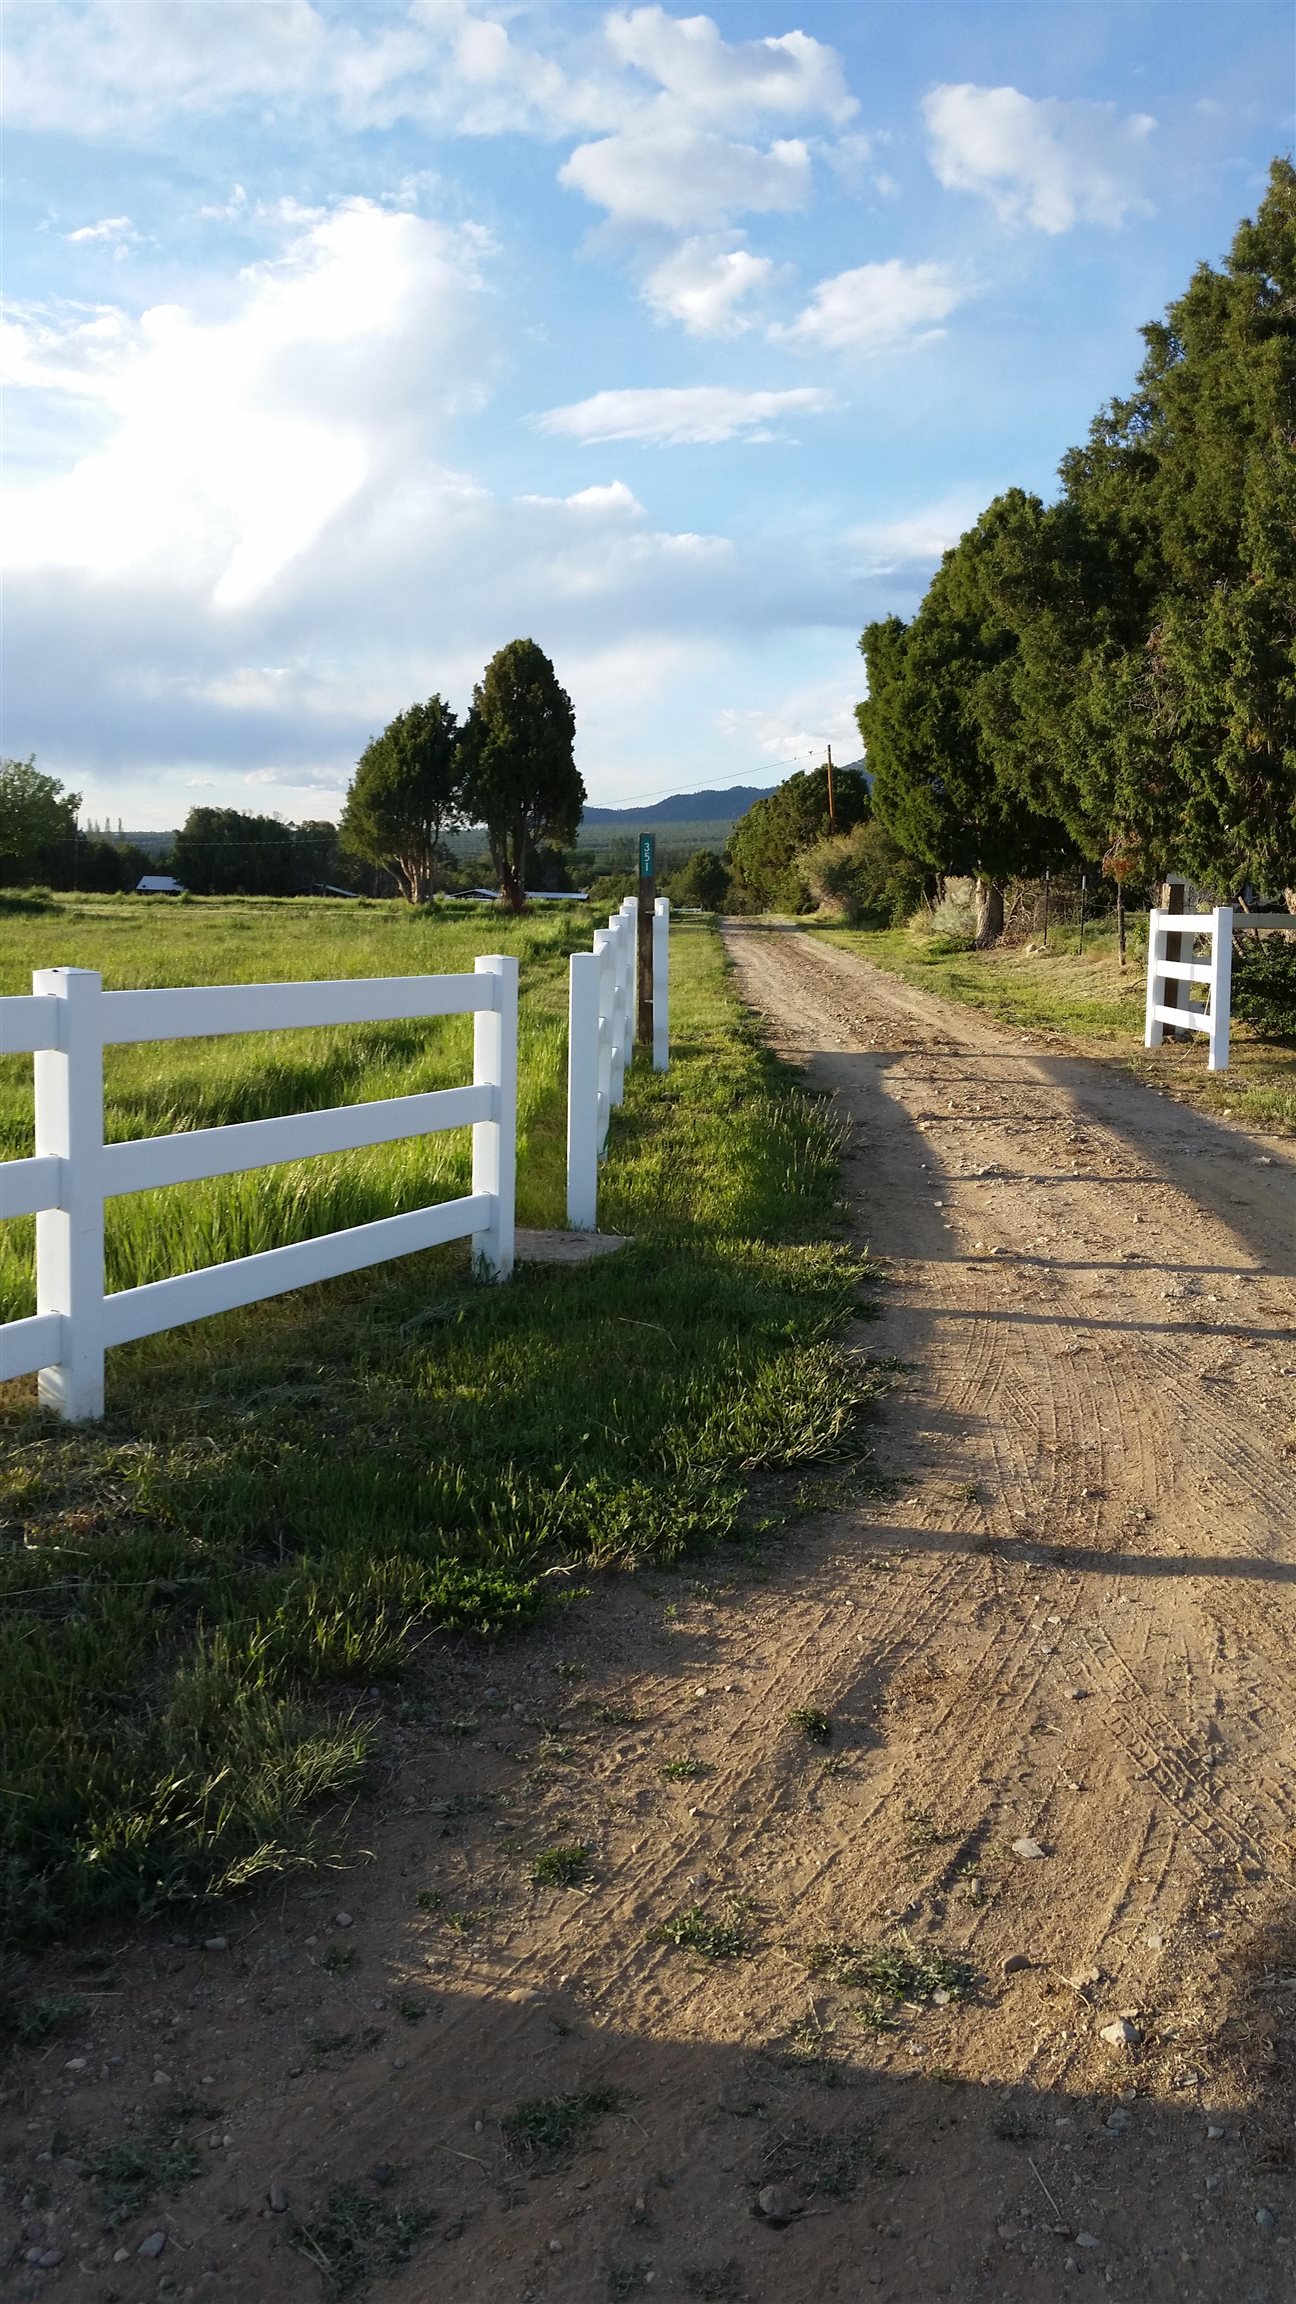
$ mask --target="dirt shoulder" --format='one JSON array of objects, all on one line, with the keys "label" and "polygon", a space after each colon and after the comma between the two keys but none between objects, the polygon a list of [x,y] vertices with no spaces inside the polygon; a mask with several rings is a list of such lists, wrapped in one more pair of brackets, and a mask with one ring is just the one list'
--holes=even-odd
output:
[{"label": "dirt shoulder", "polygon": [[[373,2272],[393,2304],[575,2304],[637,2294],[749,2299],[1048,2300],[1085,2281],[1121,2299],[1284,2299],[1292,2293],[1296,1931],[1283,1936],[1292,1878],[1292,1371],[1296,1364],[1296,1151],[1178,1107],[1109,1069],[1052,1053],[799,934],[737,927],[728,936],[743,992],[842,1115],[851,1223],[888,1265],[880,1322],[859,1326],[858,1348],[903,1363],[878,1434],[884,1495],[856,1462],[788,1543],[598,1587],[544,1632],[500,1650],[444,1646],[385,1707],[388,1771],[361,1867],[189,1926],[79,1949],[41,1980],[76,2009],[72,2027],[12,2059],[0,2112],[10,2293],[110,2304],[167,2296],[295,2304]],[[535,1882],[539,1854],[582,1845],[590,1876],[571,1887]],[[752,2212],[771,2181],[793,2190],[807,2212],[778,2227]],[[901,1992],[882,2000],[867,1949],[888,1944]],[[826,1745],[789,1723],[798,1709],[827,1716]]]},{"label": "dirt shoulder", "polygon": [[848,952],[921,993],[968,1008],[1010,1030],[1030,1032],[1041,1046],[1098,1059],[1179,1102],[1220,1117],[1235,1117],[1243,1126],[1296,1139],[1296,1049],[1258,1036],[1234,1018],[1229,1066],[1222,1074],[1208,1071],[1204,1036],[1194,1031],[1177,1043],[1172,1033],[1153,1051],[1143,1047],[1145,963],[1133,950],[1122,973],[1110,930],[1103,930],[1082,955],[1069,947],[1003,942],[990,950],[944,949],[907,930],[853,930],[816,920],[797,923],[830,949]]}]

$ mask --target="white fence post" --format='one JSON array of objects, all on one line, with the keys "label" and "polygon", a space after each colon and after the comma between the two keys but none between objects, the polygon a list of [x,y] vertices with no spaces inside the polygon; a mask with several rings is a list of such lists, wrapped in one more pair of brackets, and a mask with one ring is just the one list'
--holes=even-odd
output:
[{"label": "white fence post", "polygon": [[610,938],[614,994],[612,1015],[610,1103],[619,1105],[624,1096],[624,1076],[628,1052],[627,1025],[630,1013],[630,984],[628,972],[627,924],[623,912],[610,917],[608,933]]},{"label": "white fence post", "polygon": [[571,954],[569,969],[568,1117],[567,1128],[567,1223],[574,1230],[597,1230],[598,1171],[602,1122],[600,998],[604,967],[602,954],[598,950]]},{"label": "white fence post", "polygon": [[518,963],[515,955],[478,956],[474,972],[494,978],[495,1003],[489,1011],[477,1011],[474,1023],[474,1085],[488,1085],[493,1091],[494,1111],[491,1118],[473,1124],[472,1191],[492,1195],[491,1215],[485,1229],[473,1234],[473,1261],[497,1282],[510,1277],[514,1259],[517,1085]]},{"label": "white fence post", "polygon": [[35,1052],[35,1148],[37,1157],[52,1156],[60,1161],[59,1206],[37,1212],[37,1313],[61,1316],[61,1344],[58,1362],[38,1370],[40,1401],[67,1419],[101,1418],[104,1407],[103,1045],[101,1013],[102,979],[96,971],[57,968],[34,973],[33,993],[59,999],[59,1046]]},{"label": "white fence post", "polygon": [[598,1155],[602,1159],[607,1141],[613,1097],[615,1003],[616,999],[615,940],[609,930],[600,930],[593,935],[593,952],[599,961],[598,1097]]},{"label": "white fence post", "polygon": [[1233,907],[1219,907],[1214,910],[1209,992],[1210,1002],[1210,1024],[1208,1048],[1208,1069],[1213,1072],[1228,1069],[1231,992],[1232,934]]},{"label": "white fence post", "polygon": [[638,976],[638,918],[639,908],[637,896],[629,896],[622,900],[619,916],[624,943],[625,1001],[623,1021],[623,1041],[622,1072],[632,1064],[637,1012]]},{"label": "white fence post", "polygon": [[1160,1000],[1161,970],[1165,955],[1165,913],[1155,906],[1149,911],[1147,981],[1145,1016],[1145,1046],[1149,1048],[1160,1047],[1163,1042],[1163,1026],[1155,1012]]},{"label": "white fence post", "polygon": [[653,1004],[653,1069],[660,1072],[669,1069],[669,898],[656,898],[654,905],[653,934],[653,977],[652,982]]}]

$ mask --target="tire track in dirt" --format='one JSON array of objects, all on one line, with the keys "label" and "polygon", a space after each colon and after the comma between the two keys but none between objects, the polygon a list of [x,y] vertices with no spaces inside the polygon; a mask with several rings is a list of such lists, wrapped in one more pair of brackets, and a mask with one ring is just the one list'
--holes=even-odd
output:
[{"label": "tire track in dirt", "polygon": [[[1291,1564],[1290,1476],[1273,1428],[1236,1398],[1216,1404],[1201,1364],[1219,1341],[1195,1300],[1202,1275],[1217,1278],[1211,1298],[1263,1280],[1269,1310],[1249,1319],[1251,1355],[1282,1343],[1291,1308],[1291,1165],[1280,1146],[1262,1156],[1244,1133],[1197,1120],[1105,1070],[1021,1052],[1029,1041],[892,982],[840,950],[795,934],[729,930],[744,994],[770,1018],[776,1042],[830,1087],[867,1151],[864,1221],[887,1241],[895,1284],[884,1340],[917,1365],[906,1418],[890,1418],[897,1458],[941,1434],[960,1471],[974,1463],[991,1546],[1024,1536],[1073,1568],[1089,1553],[1105,1594],[1088,1578],[1050,1595],[1054,1656],[1041,1658],[1008,1622],[1001,1586],[977,1676],[996,1686],[998,1745],[1023,1741],[1061,1648],[1099,1708],[1108,1765],[1156,1806],[1129,1817],[1125,1851],[1108,1882],[1097,1939],[1106,1945],[1135,1904],[1188,1909],[1207,1870],[1259,1873],[1291,1832],[1290,1733],[1280,1703],[1293,1655],[1289,1586],[1218,1573]],[[1260,1225],[1239,1236],[1192,1192],[1204,1151],[1217,1167],[1269,1161],[1279,1169]],[[1197,1687],[1279,1746],[1261,1777],[1208,1748]],[[997,1738],[972,1737],[953,1704],[928,1730],[930,1763],[950,1765],[963,1797]],[[881,1520],[955,1535],[938,1475]],[[1093,1828],[1063,1782],[1040,1788],[1035,1813],[1061,1848],[1069,1833]],[[1174,1719],[1156,1693],[1169,1646],[1178,1651],[1187,1720]],[[1151,1894],[1135,1897],[1151,1814],[1168,1834]],[[912,1637],[939,1646],[942,1624],[917,1612]],[[1183,1290],[1192,1320],[1167,1320],[1167,1296]],[[1061,1234],[1068,1271],[1050,1265]],[[1186,1249],[1195,1272],[1178,1277]]]}]

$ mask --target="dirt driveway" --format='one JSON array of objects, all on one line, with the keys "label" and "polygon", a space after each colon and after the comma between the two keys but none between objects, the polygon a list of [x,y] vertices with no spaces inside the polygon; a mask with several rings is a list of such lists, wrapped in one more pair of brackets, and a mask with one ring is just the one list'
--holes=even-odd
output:
[{"label": "dirt driveway", "polygon": [[[814,2304],[825,2298],[1012,2304],[1075,2296],[1281,2304],[1296,2294],[1293,1658],[1296,1165],[1292,1146],[1195,1115],[1105,1068],[941,1004],[800,933],[741,927],[728,932],[743,991],[849,1124],[850,1219],[888,1266],[880,1321],[859,1328],[858,1348],[902,1362],[877,1435],[886,1494],[849,1472],[766,1568],[735,1558],[609,1585],[512,1650],[442,1652],[388,1717],[385,1796],[363,1825],[371,1860],[327,1887],[294,1888],[192,1929],[70,1957],[45,1988],[81,1994],[80,2030],[16,2059],[0,2106],[10,2294],[114,2304],[161,2296],[295,2304],[370,2271],[395,2304],[588,2304],[640,2294]],[[535,1853],[580,1841],[594,1852],[588,1881],[535,1883]],[[805,2211],[774,2223],[755,2211],[772,2183]],[[115,2146],[143,2163],[134,2192]]]}]

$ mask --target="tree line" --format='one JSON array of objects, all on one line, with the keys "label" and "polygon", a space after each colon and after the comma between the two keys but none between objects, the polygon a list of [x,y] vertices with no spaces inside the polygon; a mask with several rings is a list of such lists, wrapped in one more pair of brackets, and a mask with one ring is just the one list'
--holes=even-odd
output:
[{"label": "tree line", "polygon": [[1061,492],[1052,504],[1016,487],[996,499],[944,559],[914,619],[872,622],[861,636],[870,692],[857,713],[872,776],[874,814],[904,853],[938,872],[973,876],[979,892],[979,941],[991,941],[1002,926],[1004,886],[1012,876],[1092,862],[1120,887],[1150,888],[1173,870],[1220,894],[1291,890],[1296,869],[1296,169],[1277,160],[1256,216],[1241,223],[1223,266],[1199,265],[1185,293],[1142,332],[1147,351],[1132,394],[1109,402],[1060,465]]},{"label": "tree line", "polygon": [[[476,687],[463,725],[440,694],[402,710],[361,753],[339,822],[296,823],[222,807],[194,807],[172,843],[166,867],[188,890],[201,895],[293,896],[334,883],[361,881],[360,894],[384,893],[393,885],[414,904],[427,901],[438,886],[454,886],[459,878],[446,839],[455,829],[481,825],[502,898],[516,911],[524,906],[528,888],[564,882],[561,852],[546,844],[574,842],[586,792],[574,761],[575,713],[549,659],[532,639],[515,639],[496,653]],[[28,760],[0,764],[0,886],[42,881],[55,888],[104,891],[130,888],[158,862],[136,846],[94,837],[77,829],[81,799]]]}]

